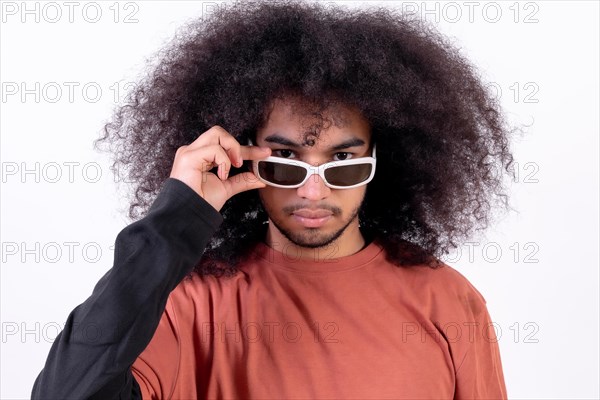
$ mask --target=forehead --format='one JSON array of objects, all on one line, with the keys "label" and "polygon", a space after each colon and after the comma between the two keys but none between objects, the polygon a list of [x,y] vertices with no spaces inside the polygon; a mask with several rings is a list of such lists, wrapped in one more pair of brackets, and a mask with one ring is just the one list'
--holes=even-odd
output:
[{"label": "forehead", "polygon": [[315,108],[300,102],[277,99],[271,103],[265,123],[257,132],[257,140],[275,134],[289,139],[308,147],[330,145],[353,138],[361,139],[368,144],[370,140],[371,133],[370,124],[360,111],[354,107],[343,105],[335,105],[320,112]]}]

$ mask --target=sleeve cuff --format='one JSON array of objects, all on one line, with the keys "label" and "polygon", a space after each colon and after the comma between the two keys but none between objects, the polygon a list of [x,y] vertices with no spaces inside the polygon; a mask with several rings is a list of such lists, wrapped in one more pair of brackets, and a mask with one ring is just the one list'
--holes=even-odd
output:
[{"label": "sleeve cuff", "polygon": [[148,212],[149,214],[169,204],[169,207],[182,208],[192,212],[215,230],[220,226],[223,221],[222,215],[212,206],[185,183],[177,179],[168,177],[165,181],[162,188]]}]

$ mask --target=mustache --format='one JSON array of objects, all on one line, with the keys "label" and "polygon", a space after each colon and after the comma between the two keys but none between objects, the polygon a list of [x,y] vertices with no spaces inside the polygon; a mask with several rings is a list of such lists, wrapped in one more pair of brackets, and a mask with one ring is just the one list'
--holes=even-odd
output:
[{"label": "mustache", "polygon": [[288,214],[291,214],[296,211],[302,209],[308,209],[313,210],[318,209],[327,210],[331,212],[334,216],[342,214],[341,208],[335,206],[324,204],[311,205],[309,204],[294,204],[296,205],[291,205],[283,207],[282,211]]}]

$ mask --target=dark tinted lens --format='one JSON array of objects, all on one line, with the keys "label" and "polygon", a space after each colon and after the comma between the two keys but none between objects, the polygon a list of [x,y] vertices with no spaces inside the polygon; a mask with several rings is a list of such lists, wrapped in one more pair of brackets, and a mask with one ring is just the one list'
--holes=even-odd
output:
[{"label": "dark tinted lens", "polygon": [[353,165],[333,167],[327,168],[324,173],[327,181],[332,185],[341,186],[350,186],[358,184],[368,179],[371,173],[372,168],[372,164],[356,164]]},{"label": "dark tinted lens", "polygon": [[303,181],[307,171],[301,167],[292,165],[282,164],[266,161],[258,161],[258,172],[262,178],[270,182],[281,185],[295,185]]}]

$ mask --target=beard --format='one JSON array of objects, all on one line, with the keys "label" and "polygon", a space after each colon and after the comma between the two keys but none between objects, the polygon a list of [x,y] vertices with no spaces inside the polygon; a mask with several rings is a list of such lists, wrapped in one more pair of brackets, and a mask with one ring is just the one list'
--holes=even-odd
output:
[{"label": "beard", "polygon": [[288,229],[284,228],[282,223],[275,218],[270,216],[270,220],[281,233],[285,237],[291,242],[297,246],[307,248],[323,248],[328,246],[340,237],[348,227],[358,216],[359,211],[362,205],[362,201],[352,212],[350,216],[341,228],[331,233],[324,233],[321,228],[306,228],[301,231],[294,232]]}]

